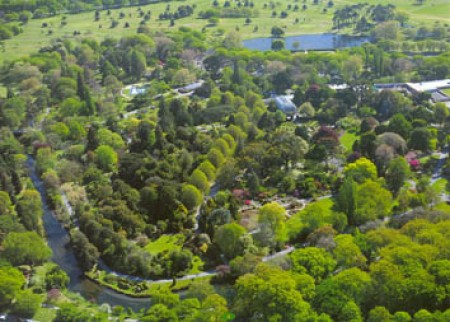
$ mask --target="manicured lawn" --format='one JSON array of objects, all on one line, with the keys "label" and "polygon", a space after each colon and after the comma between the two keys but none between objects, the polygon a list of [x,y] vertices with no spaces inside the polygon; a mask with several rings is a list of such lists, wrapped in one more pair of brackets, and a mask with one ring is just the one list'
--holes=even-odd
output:
[{"label": "manicured lawn", "polygon": [[159,238],[155,241],[153,241],[147,244],[144,249],[148,251],[150,254],[155,255],[162,252],[176,250],[181,248],[184,242],[184,236],[180,234],[176,234],[178,235],[164,235]]},{"label": "manicured lawn", "polygon": [[[172,282],[157,283],[151,282],[138,283],[135,285],[139,285],[143,286],[145,283],[144,289],[138,292],[135,291],[134,287],[134,283],[131,283],[129,288],[124,289],[119,287],[117,281],[112,280],[108,281],[107,275],[103,272],[100,272],[99,275],[96,279],[100,284],[106,286],[115,290],[121,293],[132,295],[140,297],[148,297],[153,291],[157,290],[161,290],[178,291],[186,289],[191,285],[194,280],[198,280],[209,281],[213,276],[206,276],[193,279],[185,280],[177,280],[176,285],[172,287]],[[89,273],[92,278],[96,274]]]},{"label": "manicured lawn", "polygon": [[305,209],[306,209],[310,206],[314,204],[318,204],[320,205],[325,209],[331,213],[331,208],[332,208],[334,203],[332,198],[326,198],[319,200],[312,203],[308,205]]},{"label": "manicured lawn", "polygon": [[303,229],[305,224],[302,219],[303,216],[309,213],[305,213],[309,207],[317,206],[317,209],[320,209],[322,212],[320,216],[322,218],[331,218],[332,214],[332,208],[334,203],[332,198],[326,198],[324,199],[318,200],[309,204],[305,208],[294,215],[290,218],[288,220],[286,224],[289,236],[294,236],[300,233]]},{"label": "manicured lawn", "polygon": [[[139,7],[145,12],[151,10],[151,19],[146,23],[152,32],[176,30],[181,26],[185,26],[198,30],[205,28],[203,32],[209,40],[214,42],[221,38],[217,36],[237,29],[244,39],[269,36],[272,26],[281,26],[287,35],[296,35],[310,33],[319,33],[332,31],[332,19],[334,10],[346,5],[356,4],[355,0],[335,0],[333,7],[323,11],[327,6],[327,1],[322,1],[317,6],[308,1],[308,8],[304,11],[300,9],[296,12],[287,9],[288,4],[294,5],[291,0],[277,0],[275,9],[263,8],[264,1],[255,1],[255,8],[258,12],[250,24],[245,24],[245,18],[222,18],[216,26],[209,26],[208,20],[198,19],[199,12],[213,7],[211,0],[187,0],[183,2],[170,2],[172,12],[180,5],[197,5],[192,16],[177,20],[174,27],[169,27],[170,22],[166,20],[158,21],[158,16],[166,10],[167,2],[162,2]],[[65,14],[66,25],[61,25],[63,15],[40,19],[31,19],[26,25],[22,26],[24,33],[5,41],[5,51],[0,53],[0,62],[7,60],[12,60],[36,51],[40,48],[48,45],[57,38],[64,39],[79,40],[86,37],[101,40],[107,37],[119,38],[123,36],[135,34],[141,20],[137,12],[138,7],[112,9],[109,17],[106,11],[101,11],[99,22],[94,20],[94,11],[78,14]],[[436,21],[443,23],[450,23],[450,2],[446,0],[426,0],[422,6],[417,6],[413,0],[400,0],[394,3],[399,11],[407,13],[410,17],[409,23],[417,25],[422,24],[430,25]],[[370,4],[393,4],[388,0],[366,0]],[[283,19],[279,17],[280,11],[287,11],[288,17]],[[118,26],[111,29],[111,18],[119,22]],[[278,13],[278,18],[272,18],[272,10]],[[119,20],[119,15],[122,11],[126,17]],[[42,23],[48,23],[48,28],[42,28]],[[74,31],[81,32],[79,36],[74,36]],[[125,22],[129,22],[130,28],[125,28]],[[294,23],[297,18],[300,23]],[[302,3],[298,2],[300,8]],[[256,32],[254,27],[258,27]]]},{"label": "manicured lawn", "polygon": [[348,132],[348,130],[345,134],[341,136],[340,141],[341,145],[343,145],[347,151],[351,151],[354,143],[359,137],[354,133]]},{"label": "manicured lawn", "polygon": [[448,96],[450,96],[450,88],[446,88],[448,89],[442,89],[441,91],[447,95]]}]

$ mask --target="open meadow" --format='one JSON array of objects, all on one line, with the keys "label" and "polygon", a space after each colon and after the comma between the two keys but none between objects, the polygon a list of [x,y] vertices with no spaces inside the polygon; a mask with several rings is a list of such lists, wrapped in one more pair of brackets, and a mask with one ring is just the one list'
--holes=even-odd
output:
[{"label": "open meadow", "polygon": [[[255,1],[254,9],[258,12],[257,16],[251,18],[251,23],[246,23],[245,18],[222,18],[213,26],[207,20],[198,18],[199,12],[213,8],[212,1],[208,0],[187,0],[182,2],[164,2],[138,7],[129,7],[117,9],[112,9],[109,16],[106,10],[101,11],[99,21],[95,21],[93,11],[76,14],[57,15],[49,18],[39,19],[30,19],[28,23],[23,26],[24,33],[3,42],[3,47],[0,53],[0,62],[14,59],[33,52],[57,39],[80,39],[86,37],[102,40],[106,37],[113,37],[118,38],[135,33],[142,19],[137,12],[139,7],[146,13],[151,10],[151,19],[147,21],[147,25],[151,31],[168,31],[181,26],[185,26],[199,30],[203,30],[209,40],[218,39],[218,36],[237,29],[243,39],[269,36],[272,26],[279,26],[283,28],[286,35],[293,35],[328,32],[332,31],[332,19],[334,10],[346,5],[359,2],[348,0],[335,0],[332,7],[328,7],[328,1],[321,0],[316,6],[311,0],[306,2],[307,9],[302,11],[303,1],[281,0],[277,1],[274,10],[268,6],[264,9],[264,1]],[[426,0],[423,5],[418,5],[412,0],[401,0],[394,3],[400,11],[407,13],[410,17],[409,24],[418,25],[424,24],[430,26],[437,21],[444,23],[450,23],[450,2],[446,0]],[[176,20],[174,26],[170,27],[170,20],[158,20],[159,15],[165,11],[169,3],[171,7],[170,11],[174,11],[179,5],[197,5],[192,16]],[[388,4],[392,2],[385,0],[377,1],[373,0],[367,0],[371,4]],[[119,23],[115,28],[111,28],[112,19]],[[282,10],[288,14],[286,18],[279,17]],[[292,9],[296,4],[301,8],[297,12]],[[272,17],[273,10],[277,13],[277,17]],[[119,18],[120,13],[124,13],[123,18]],[[291,10],[287,9],[288,5],[292,5]],[[224,1],[218,1],[222,6]],[[74,37],[74,32],[80,33]],[[127,22],[130,27],[125,27]],[[47,27],[42,26],[47,23]]]}]

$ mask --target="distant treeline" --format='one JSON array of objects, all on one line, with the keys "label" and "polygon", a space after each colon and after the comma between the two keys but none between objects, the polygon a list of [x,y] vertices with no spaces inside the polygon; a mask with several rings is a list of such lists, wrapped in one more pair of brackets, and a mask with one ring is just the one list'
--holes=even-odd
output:
[{"label": "distant treeline", "polygon": [[203,19],[208,19],[213,17],[224,18],[236,18],[257,17],[258,15],[258,11],[253,9],[247,8],[221,8],[220,10],[218,9],[209,9],[205,11],[203,11],[199,13],[199,17]]},{"label": "distant treeline", "polygon": [[76,1],[64,0],[19,0],[11,2],[7,0],[0,0],[0,19],[4,14],[19,13],[25,11],[33,12],[33,18],[39,18],[50,15],[54,15],[60,13],[78,13],[82,11],[87,11],[97,9],[110,9],[131,6],[147,5],[148,4],[162,2],[172,2],[172,0],[80,0]]}]

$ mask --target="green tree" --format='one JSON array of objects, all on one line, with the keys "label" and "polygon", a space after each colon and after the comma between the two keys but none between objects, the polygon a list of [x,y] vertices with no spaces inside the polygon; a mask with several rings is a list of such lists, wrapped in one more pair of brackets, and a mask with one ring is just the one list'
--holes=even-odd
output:
[{"label": "green tree", "polygon": [[0,305],[8,305],[16,296],[16,295],[20,290],[22,286],[25,282],[25,279],[23,275],[18,269],[8,266],[0,266]]},{"label": "green tree", "polygon": [[385,176],[386,182],[389,189],[396,196],[403,185],[408,178],[410,174],[410,168],[408,162],[402,157],[397,157],[390,162]]},{"label": "green tree", "polygon": [[189,179],[190,184],[191,184],[204,193],[207,194],[209,190],[209,184],[207,176],[201,170],[197,169],[195,169],[191,175]]},{"label": "green tree", "polygon": [[236,178],[239,174],[239,169],[236,163],[232,158],[231,160],[227,160],[222,166],[219,171],[217,175],[216,181],[222,189],[231,189],[235,187],[236,183]]},{"label": "green tree", "polygon": [[282,37],[280,36],[284,35],[284,30],[282,28],[275,26],[273,28],[272,26],[271,33],[273,37]]},{"label": "green tree", "polygon": [[239,320],[246,321],[250,321],[256,318],[262,321],[306,321],[310,318],[314,319],[314,314],[308,303],[303,300],[301,294],[296,289],[297,285],[291,274],[276,267],[260,264],[256,269],[255,274],[247,274],[239,278],[236,283],[236,295],[233,306],[232,312],[236,313]]},{"label": "green tree", "polygon": [[238,32],[232,31],[225,36],[223,43],[224,47],[229,49],[236,48],[241,48],[242,46],[242,39],[241,35]]},{"label": "green tree", "polygon": [[144,74],[146,70],[146,60],[144,54],[139,51],[135,50],[132,51],[131,57],[130,68],[130,72],[132,76],[135,80],[139,80]]},{"label": "green tree", "polygon": [[198,167],[198,169],[202,171],[207,176],[208,180],[208,181],[212,181],[215,179],[216,175],[216,169],[213,165],[209,160],[204,160]]},{"label": "green tree", "polygon": [[0,191],[0,216],[3,215],[11,215],[15,213],[14,210],[14,208],[10,198],[7,192],[3,191]]},{"label": "green tree", "polygon": [[244,249],[242,244],[241,239],[246,232],[245,228],[235,223],[231,223],[222,226],[217,229],[214,240],[217,245],[222,252],[228,259],[232,259],[237,256],[241,255]]},{"label": "green tree", "polygon": [[46,289],[49,290],[53,288],[60,289],[65,289],[67,286],[69,282],[69,277],[64,270],[57,266],[55,266],[47,272],[45,277]]},{"label": "green tree", "polygon": [[35,265],[40,264],[47,260],[51,257],[52,252],[51,250],[40,236],[34,232],[25,232],[21,233],[11,232],[5,239],[3,244],[5,257],[14,265]]},{"label": "green tree", "polygon": [[202,195],[201,191],[197,189],[194,185],[188,184],[187,184],[183,186],[182,191],[181,200],[186,207],[190,210],[191,210],[200,205],[202,201]]},{"label": "green tree", "polygon": [[93,319],[90,312],[82,308],[79,308],[76,304],[68,303],[63,303],[58,306],[60,310],[57,310],[56,317],[54,321],[57,322],[67,322],[88,321],[92,319]]},{"label": "green tree", "polygon": [[274,51],[279,51],[285,48],[285,44],[284,40],[280,39],[276,39],[272,41],[271,45],[271,49]]},{"label": "green tree", "polygon": [[383,218],[387,216],[391,213],[392,203],[392,194],[381,186],[378,182],[370,181],[370,180],[358,186],[356,198],[357,206],[355,217],[355,224],[360,225],[368,221]]},{"label": "green tree", "polygon": [[412,127],[411,123],[407,120],[406,119],[403,114],[398,113],[391,117],[389,121],[388,127],[388,131],[396,133],[400,135],[405,139],[408,139],[410,133],[412,129]]},{"label": "green tree", "polygon": [[209,296],[215,294],[215,290],[208,280],[196,279],[191,284],[188,289],[186,294],[186,298],[195,298],[202,302]]},{"label": "green tree", "polygon": [[104,171],[108,172],[113,170],[117,168],[118,158],[117,154],[114,150],[114,149],[109,146],[105,145],[100,145],[95,151],[95,156],[98,167]]},{"label": "green tree", "polygon": [[363,271],[358,268],[354,267],[342,271],[332,277],[333,282],[340,291],[359,305],[365,302],[369,293],[371,285],[371,278],[369,274]]},{"label": "green tree", "polygon": [[16,300],[13,306],[12,312],[17,315],[26,318],[32,318],[41,306],[43,299],[41,295],[33,293],[30,289],[19,292],[16,296]]},{"label": "green tree", "polygon": [[327,277],[336,267],[336,262],[329,253],[325,250],[321,248],[311,247],[307,247],[305,248],[296,250],[291,253],[290,257],[292,261],[293,270],[300,273],[306,273],[314,277],[316,281],[320,281]]},{"label": "green tree", "polygon": [[225,159],[224,155],[222,153],[219,149],[215,148],[211,148],[213,149],[210,149],[207,156],[209,161],[213,164],[214,167],[218,168],[224,163]]},{"label": "green tree", "polygon": [[141,321],[146,322],[177,322],[178,320],[176,313],[164,305],[162,304],[158,304],[151,306],[151,308],[147,311],[147,315],[146,315],[140,319]]},{"label": "green tree", "polygon": [[450,113],[448,108],[445,103],[439,102],[440,103],[436,103],[434,107],[434,113],[435,121],[441,125],[446,122],[446,120],[448,117]]},{"label": "green tree", "polygon": [[36,160],[36,166],[37,170],[41,175],[50,169],[55,169],[57,161],[55,157],[52,152],[51,148],[41,148],[37,151]]},{"label": "green tree", "polygon": [[307,142],[293,133],[289,132],[280,131],[275,134],[273,138],[273,144],[274,154],[280,157],[281,161],[284,166],[285,170],[288,171],[290,167],[295,166],[306,153],[308,150],[308,146]]},{"label": "green tree", "polygon": [[429,151],[431,148],[431,141],[432,137],[431,133],[428,128],[422,127],[418,127],[420,128],[415,128],[411,133],[409,142],[408,143],[409,148],[412,149],[419,150],[425,152]]},{"label": "green tree", "polygon": [[42,236],[44,233],[42,222],[42,216],[43,214],[41,197],[38,191],[34,190],[24,190],[22,197],[17,203],[17,210],[20,216],[22,224],[29,230],[33,230]]},{"label": "green tree", "polygon": [[336,195],[335,206],[338,211],[342,212],[347,215],[349,225],[354,225],[355,221],[355,214],[357,206],[356,200],[357,184],[350,178],[346,179],[340,188],[337,197]]},{"label": "green tree", "polygon": [[333,250],[333,255],[337,262],[340,267],[348,268],[356,266],[357,267],[364,267],[366,263],[367,259],[365,258],[357,244],[354,242],[354,238],[350,235],[345,235],[343,234],[338,236],[334,239],[336,246]]},{"label": "green tree", "polygon": [[286,229],[285,224],[286,215],[285,210],[281,205],[276,202],[273,202],[263,205],[259,210],[258,224],[263,227],[267,227],[269,231],[273,236],[275,242],[280,243],[284,243],[287,239],[287,233]]},{"label": "green tree", "polygon": [[201,308],[195,316],[193,321],[220,321],[228,312],[227,303],[226,299],[221,296],[217,294],[212,294],[207,297],[202,303]]},{"label": "green tree", "polygon": [[375,180],[377,177],[377,169],[375,164],[368,159],[364,158],[360,158],[354,162],[347,165],[344,169],[344,174],[346,178],[354,180],[356,182],[361,183],[367,180]]},{"label": "green tree", "polygon": [[315,113],[315,109],[314,108],[310,102],[306,102],[301,105],[300,104],[299,111],[300,113],[309,118],[310,118],[314,117]]},{"label": "green tree", "polygon": [[400,36],[401,36],[398,22],[396,21],[388,21],[377,24],[372,33],[372,36],[379,40],[390,40],[395,41],[399,40]]},{"label": "green tree", "polygon": [[187,249],[183,249],[181,250],[176,250],[172,251],[169,255],[169,258],[171,262],[170,271],[170,275],[174,277],[175,276],[179,276],[184,274],[192,268],[192,260],[193,256],[191,252]]},{"label": "green tree", "polygon": [[389,311],[384,307],[380,306],[377,306],[369,312],[369,316],[368,317],[367,322],[390,322],[392,317]]}]

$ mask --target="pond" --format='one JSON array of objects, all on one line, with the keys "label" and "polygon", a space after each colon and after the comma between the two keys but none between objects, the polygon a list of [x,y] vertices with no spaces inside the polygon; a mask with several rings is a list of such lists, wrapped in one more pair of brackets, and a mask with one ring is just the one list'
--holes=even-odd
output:
[{"label": "pond", "polygon": [[249,39],[243,41],[243,46],[248,49],[266,51],[271,50],[272,39],[283,39],[285,42],[285,48],[293,51],[314,50],[333,50],[341,48],[356,47],[366,42],[370,42],[370,37],[352,36],[328,33],[323,34],[308,34],[295,36],[291,36],[283,38],[274,38],[270,37]]}]

